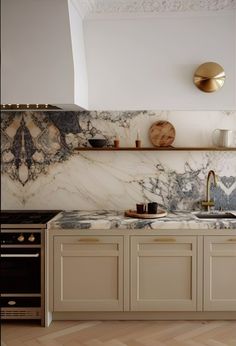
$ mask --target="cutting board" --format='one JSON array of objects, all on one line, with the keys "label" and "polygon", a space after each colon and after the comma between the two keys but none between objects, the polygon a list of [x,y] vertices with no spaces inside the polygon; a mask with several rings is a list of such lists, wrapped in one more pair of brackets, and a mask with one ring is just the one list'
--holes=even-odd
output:
[{"label": "cutting board", "polygon": [[135,210],[126,210],[125,212],[125,216],[135,218],[145,219],[149,219],[165,217],[167,214],[167,212],[163,210],[159,209],[156,214],[150,214],[146,213],[142,214],[138,214]]},{"label": "cutting board", "polygon": [[166,147],[171,146],[175,138],[175,129],[173,125],[170,122],[166,121],[158,121],[151,125],[151,126],[149,130],[149,137],[151,142],[154,146],[161,147]]}]

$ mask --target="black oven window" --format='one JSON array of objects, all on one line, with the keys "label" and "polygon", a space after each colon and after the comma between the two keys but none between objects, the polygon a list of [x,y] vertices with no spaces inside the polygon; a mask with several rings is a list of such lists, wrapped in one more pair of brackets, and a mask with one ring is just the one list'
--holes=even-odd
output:
[{"label": "black oven window", "polygon": [[1,248],[1,274],[0,289],[2,294],[13,293],[40,293],[40,248],[25,249],[27,248]]}]

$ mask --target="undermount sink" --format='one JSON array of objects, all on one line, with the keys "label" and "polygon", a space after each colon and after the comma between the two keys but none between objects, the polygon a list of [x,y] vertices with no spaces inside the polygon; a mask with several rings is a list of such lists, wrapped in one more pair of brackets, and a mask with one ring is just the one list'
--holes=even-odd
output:
[{"label": "undermount sink", "polygon": [[220,212],[218,213],[201,213],[195,214],[196,217],[200,219],[236,219],[236,213],[224,212],[225,213]]}]

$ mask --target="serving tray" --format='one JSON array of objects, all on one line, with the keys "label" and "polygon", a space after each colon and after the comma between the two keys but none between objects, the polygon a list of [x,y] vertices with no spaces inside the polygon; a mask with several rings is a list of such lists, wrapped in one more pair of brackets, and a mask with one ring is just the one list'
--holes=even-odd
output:
[{"label": "serving tray", "polygon": [[125,216],[135,218],[146,219],[161,218],[167,216],[167,212],[165,210],[159,209],[156,214],[150,214],[146,213],[142,214],[138,214],[135,210],[126,210],[124,214]]}]

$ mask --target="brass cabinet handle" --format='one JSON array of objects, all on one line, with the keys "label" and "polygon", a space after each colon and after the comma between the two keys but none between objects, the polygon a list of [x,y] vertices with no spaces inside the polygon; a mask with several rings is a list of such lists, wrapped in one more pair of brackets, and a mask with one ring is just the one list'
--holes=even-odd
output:
[{"label": "brass cabinet handle", "polygon": [[230,242],[236,242],[236,238],[232,238],[227,240]]},{"label": "brass cabinet handle", "polygon": [[176,242],[176,239],[172,238],[158,238],[154,239],[154,242]]},{"label": "brass cabinet handle", "polygon": [[90,242],[88,243],[93,242],[94,243],[95,242],[99,242],[99,239],[95,238],[82,238],[77,241],[79,242]]}]

